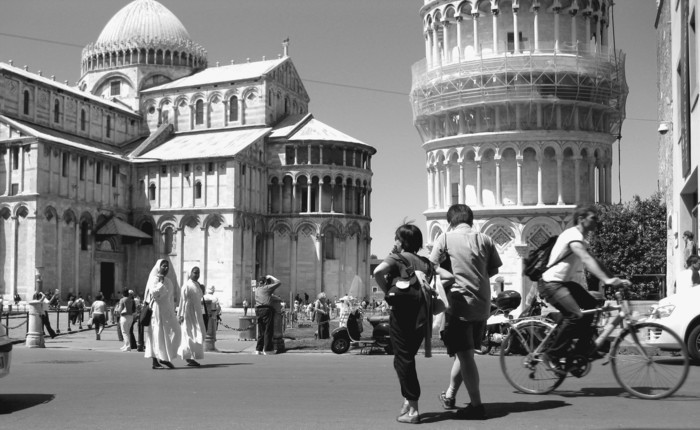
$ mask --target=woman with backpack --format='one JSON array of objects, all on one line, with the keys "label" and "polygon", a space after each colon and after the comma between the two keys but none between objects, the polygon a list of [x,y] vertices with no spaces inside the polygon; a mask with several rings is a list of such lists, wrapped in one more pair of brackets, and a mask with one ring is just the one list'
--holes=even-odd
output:
[{"label": "woman with backpack", "polygon": [[421,392],[416,370],[415,357],[421,344],[424,340],[428,323],[431,315],[420,285],[413,274],[419,271],[423,272],[429,284],[438,269],[441,276],[450,277],[449,272],[434,267],[427,258],[416,255],[423,245],[423,237],[419,228],[411,224],[404,224],[397,229],[395,235],[395,252],[389,255],[383,262],[378,265],[373,274],[379,286],[384,293],[386,302],[391,306],[390,317],[390,331],[392,348],[394,352],[394,367],[397,373],[404,402],[396,421],[403,423],[419,423],[420,419],[418,408],[418,402]]}]

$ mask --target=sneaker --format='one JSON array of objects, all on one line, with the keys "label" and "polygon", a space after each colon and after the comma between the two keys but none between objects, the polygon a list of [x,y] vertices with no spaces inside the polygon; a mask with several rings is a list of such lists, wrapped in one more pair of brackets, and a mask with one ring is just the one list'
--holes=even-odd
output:
[{"label": "sneaker", "polygon": [[551,357],[546,353],[542,354],[542,359],[546,366],[554,373],[559,376],[566,376],[568,372],[567,373],[566,364],[562,363],[560,358],[556,357]]},{"label": "sneaker", "polygon": [[483,420],[487,419],[485,408],[483,404],[475,406],[470,403],[464,409],[460,409],[456,414],[458,418],[462,419],[471,420]]},{"label": "sneaker", "polygon": [[263,355],[263,352],[261,351],[257,351],[256,349],[255,354],[256,355]]},{"label": "sneaker", "polygon": [[451,398],[446,396],[446,392],[442,392],[438,397],[441,404],[442,404],[443,408],[447,410],[456,408],[455,407],[455,399],[456,398],[452,397]]},{"label": "sneaker", "polygon": [[420,417],[419,413],[414,413],[416,414],[410,415],[407,411],[406,413],[401,415],[396,418],[397,422],[403,423],[418,424],[420,421]]},{"label": "sneaker", "polygon": [[96,340],[99,340],[97,341],[101,340],[100,334],[96,334]]}]

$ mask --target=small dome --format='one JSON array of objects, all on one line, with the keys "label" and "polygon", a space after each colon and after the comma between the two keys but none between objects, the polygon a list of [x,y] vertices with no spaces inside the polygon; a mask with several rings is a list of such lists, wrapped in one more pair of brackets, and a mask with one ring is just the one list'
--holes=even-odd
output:
[{"label": "small dome", "polygon": [[139,40],[144,41],[164,41],[191,42],[191,38],[184,26],[174,14],[161,4],[154,0],[135,0],[115,14],[103,29],[95,44],[99,46],[122,43]]}]

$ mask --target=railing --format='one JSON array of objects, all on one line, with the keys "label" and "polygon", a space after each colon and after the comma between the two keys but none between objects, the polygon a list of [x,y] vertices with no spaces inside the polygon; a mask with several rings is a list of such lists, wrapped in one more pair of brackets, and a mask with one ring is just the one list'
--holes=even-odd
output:
[{"label": "railing", "polygon": [[[16,339],[21,339],[25,338],[29,327],[29,306],[24,301],[17,304],[3,304],[0,308],[0,322],[8,328],[8,337]],[[48,310],[49,321],[56,334],[61,334],[61,323],[63,319],[60,315],[65,314],[65,324],[63,327],[68,329],[63,334],[72,332],[70,325],[70,312],[65,306],[59,309],[53,308]],[[78,313],[78,320],[81,324],[85,324],[86,318],[86,312],[89,316],[89,309],[85,308],[74,311]],[[107,307],[107,313],[108,319],[114,320],[113,307]]]},{"label": "railing", "polygon": [[540,50],[536,53],[484,55],[447,64],[427,67],[426,59],[414,64],[411,98],[415,118],[471,105],[478,106],[485,102],[492,103],[516,100],[566,101],[582,103],[620,112],[624,118],[624,106],[628,90],[624,72],[625,57],[621,51],[615,56],[608,52],[582,55],[576,53],[566,54],[559,50],[545,51]]}]

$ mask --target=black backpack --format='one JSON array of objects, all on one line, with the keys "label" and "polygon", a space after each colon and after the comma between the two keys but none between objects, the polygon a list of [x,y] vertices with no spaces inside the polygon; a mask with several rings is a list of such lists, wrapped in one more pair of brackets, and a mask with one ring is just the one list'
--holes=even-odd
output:
[{"label": "black backpack", "polygon": [[539,281],[541,278],[543,273],[563,260],[571,254],[570,250],[566,254],[549,266],[548,263],[552,249],[556,242],[558,235],[553,235],[541,245],[535,249],[530,251],[527,256],[523,261],[523,272],[527,277],[533,281]]}]

